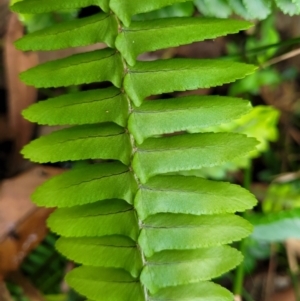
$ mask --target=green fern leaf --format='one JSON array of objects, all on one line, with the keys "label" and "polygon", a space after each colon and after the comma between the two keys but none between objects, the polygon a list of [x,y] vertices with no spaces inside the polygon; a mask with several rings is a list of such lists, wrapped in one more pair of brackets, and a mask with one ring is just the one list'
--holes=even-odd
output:
[{"label": "green fern leaf", "polygon": [[43,184],[33,193],[32,198],[34,202],[40,206],[49,207],[58,207],[60,208],[86,204],[96,202],[102,200],[115,198],[125,200],[128,204],[133,204],[133,197],[137,189],[137,184],[131,172],[129,172],[128,167],[118,163],[102,163],[100,164],[95,164],[84,167],[71,170],[53,178]]},{"label": "green fern leaf", "polygon": [[[300,11],[300,4],[299,0],[292,0],[292,1],[296,6]],[[299,12],[299,11],[298,10],[298,12]]]},{"label": "green fern leaf", "polygon": [[111,15],[100,13],[95,15],[81,19],[77,19],[62,23],[59,23],[53,26],[27,35],[15,43],[16,47],[24,51],[31,50],[37,51],[40,50],[52,50],[89,45],[101,42],[105,42],[108,46],[113,47],[118,31],[118,25],[115,18]]},{"label": "green fern leaf", "polygon": [[227,246],[187,251],[166,251],[155,254],[155,255],[147,260],[147,265],[144,269],[141,275],[141,282],[148,288],[151,293],[155,293],[160,289],[170,286],[174,286],[208,280],[219,276],[232,269],[238,265],[242,260],[242,255],[237,250]]},{"label": "green fern leaf", "polygon": [[192,0],[154,0],[145,2],[145,1],[128,0],[124,1],[114,0],[110,0],[110,7],[116,14],[125,25],[125,26],[129,26],[131,19],[132,16],[138,14],[148,12],[155,10],[177,3],[181,3],[190,1]]},{"label": "green fern leaf", "polygon": [[230,214],[222,215],[207,215],[197,216],[185,214],[157,214],[146,219],[143,223],[143,230],[142,230],[138,241],[144,252],[147,257],[151,256],[156,252],[173,249],[181,250],[202,248],[231,243],[239,240],[249,235],[252,231],[252,225],[247,221],[238,216]]},{"label": "green fern leaf", "polygon": [[[172,99],[163,99],[150,102],[146,102],[141,106],[135,109],[129,118],[128,125],[130,131],[138,143],[142,143],[147,138],[164,134],[189,130],[197,130],[198,132],[208,127],[229,122],[240,117],[250,111],[251,107],[248,101],[241,100],[241,99],[217,96],[191,96]],[[152,124],[151,128],[148,124]]]},{"label": "green fern leaf", "polygon": [[221,18],[226,18],[230,16],[232,12],[232,8],[228,5],[227,0],[195,0],[194,2],[197,7],[201,12],[203,14],[206,16]]},{"label": "green fern leaf", "polygon": [[121,269],[104,268],[96,267],[87,267],[83,266],[73,270],[65,277],[68,284],[81,294],[86,296],[94,301],[100,301],[104,300],[109,301],[125,301],[129,300],[140,301],[145,301],[142,287],[137,279],[132,277],[129,273]]},{"label": "green fern leaf", "polygon": [[134,277],[138,277],[143,266],[139,250],[138,250],[135,242],[123,236],[103,236],[105,237],[89,238],[60,238],[56,244],[58,251],[70,259],[84,265],[105,267],[122,268],[129,272]]},{"label": "green fern leaf", "polygon": [[[23,111],[23,115],[26,119],[39,124],[56,125],[76,125],[109,122],[114,122],[121,126],[126,126],[128,117],[128,102],[119,89],[112,87],[106,89],[96,90],[92,90],[67,94],[40,102],[31,106]],[[49,113],[51,110],[51,116]]]},{"label": "green fern leaf", "polygon": [[300,14],[300,5],[299,0],[293,0],[291,3],[291,0],[276,0],[276,2],[278,6],[283,12],[287,14],[292,15]]},{"label": "green fern leaf", "polygon": [[257,18],[262,20],[267,18],[267,17],[271,12],[271,2],[268,0],[253,0],[249,1],[247,0],[243,0],[243,3],[246,8],[253,19]]},{"label": "green fern leaf", "polygon": [[57,0],[28,0],[24,1],[17,2],[11,6],[11,10],[19,13],[28,14],[37,14],[55,11],[62,10],[66,10],[79,8],[86,7],[93,5],[98,6],[107,13],[109,10],[109,0],[63,0],[65,1]]},{"label": "green fern leaf", "polygon": [[196,18],[166,18],[166,19],[138,22],[133,22],[129,28],[123,28],[116,41],[116,46],[121,53],[130,65],[134,65],[136,61],[136,57],[140,54],[146,52],[170,47],[174,47],[185,44],[189,44],[198,41],[202,41],[206,39],[212,39],[222,35],[226,35],[231,33],[235,33],[242,29],[247,29],[253,25],[248,22],[236,20],[223,20]]},{"label": "green fern leaf", "polygon": [[134,204],[139,216],[142,221],[149,216],[159,213],[179,213],[200,215],[203,214],[209,214],[232,213],[249,209],[256,205],[256,198],[246,190],[236,185],[225,183],[211,181],[195,177],[173,176],[158,176],[151,179],[145,184],[141,186],[135,198]]},{"label": "green fern leaf", "polygon": [[244,5],[243,6],[242,0],[228,0],[230,5],[235,13],[241,16],[245,19],[247,20],[251,20],[252,18],[252,17]]},{"label": "green fern leaf", "polygon": [[209,60],[187,59],[170,59],[166,60],[160,60],[149,62],[137,62],[135,66],[129,68],[128,73],[125,77],[124,85],[125,90],[136,106],[140,106],[144,98],[148,96],[176,91],[183,91],[217,86],[234,81],[254,72],[256,68],[255,66],[223,60]]},{"label": "green fern leaf", "polygon": [[68,208],[64,208],[58,209],[52,214],[48,220],[48,225],[53,232],[66,237],[91,237],[111,235],[123,235],[137,241],[139,231],[138,227],[137,218],[134,212],[133,207],[121,200],[105,200],[107,201],[96,202],[96,203]]},{"label": "green fern leaf", "polygon": [[288,239],[292,238],[299,239],[300,237],[300,208],[289,210],[258,215],[251,218],[251,215],[248,219],[254,224],[254,230],[251,237],[256,240],[260,240],[266,242],[284,242]]},{"label": "green fern leaf", "polygon": [[206,282],[199,282],[195,284],[191,284],[178,286],[174,286],[161,289],[155,294],[149,295],[149,301],[176,301],[180,300],[189,301],[233,301],[233,295],[228,291],[222,287],[213,283],[205,281]]},{"label": "green fern leaf", "polygon": [[243,135],[230,133],[206,133],[202,134],[190,134],[180,135],[162,138],[148,138],[143,144],[139,146],[132,163],[133,168],[143,184],[149,178],[158,174],[188,170],[197,169],[208,166],[220,165],[225,162],[229,162],[235,158],[243,157],[253,149],[258,142],[252,138],[247,138]]},{"label": "green fern leaf", "polygon": [[[41,163],[52,162],[79,161],[68,171],[48,181],[34,193],[33,198],[39,205],[59,208],[49,217],[48,224],[52,231],[64,237],[56,245],[68,258],[86,266],[73,270],[67,277],[68,284],[91,301],[180,301],[207,301],[230,300],[231,296],[227,291],[206,281],[219,276],[236,266],[241,260],[241,254],[233,248],[220,246],[242,239],[250,233],[252,228],[248,221],[233,214],[252,207],[255,203],[254,197],[243,189],[228,183],[215,183],[201,178],[180,176],[179,173],[216,165],[245,156],[255,148],[256,140],[242,135],[230,133],[196,133],[209,131],[208,127],[219,125],[241,116],[250,109],[249,102],[218,96],[196,96],[150,102],[145,100],[148,96],[217,86],[232,82],[254,72],[255,66],[223,60],[172,59],[134,62],[140,53],[187,44],[236,32],[250,27],[249,22],[193,18],[171,18],[148,21],[140,18],[163,14],[176,5],[190,16],[195,8],[192,0],[157,0],[147,1],[125,0],[27,0],[14,4],[13,9],[22,13],[44,13],[57,10],[80,8],[95,5],[103,9],[104,13],[68,22],[31,34],[16,43],[24,50],[49,50],[105,42],[110,48],[79,54],[43,64],[23,73],[21,77],[25,83],[39,87],[60,87],[110,81],[114,87],[104,89],[73,93],[67,96],[59,96],[37,104],[24,112],[24,116],[41,124],[62,125],[74,125],[33,141],[22,150],[25,157]],[[229,11],[224,0],[203,0],[208,9],[218,1]],[[248,13],[241,0],[229,0],[239,4]],[[134,15],[142,21],[130,23]],[[253,4],[249,4],[249,11],[253,10]]]},{"label": "green fern leaf", "polygon": [[125,164],[129,163],[131,152],[131,147],[129,137],[125,132],[125,129],[116,125],[111,123],[96,125],[85,125],[72,127],[54,132],[49,135],[41,137],[33,141],[22,149],[23,156],[35,162],[41,163],[67,161],[70,160],[72,161],[88,159],[113,159],[118,160]]},{"label": "green fern leaf", "polygon": [[[46,88],[51,87],[67,86],[72,85],[86,84],[94,82],[111,81],[115,86],[120,87],[123,75],[123,66],[119,53],[118,55],[114,49],[104,49],[102,50],[98,50],[86,53],[76,54],[69,57],[45,63],[22,73],[20,77],[26,84],[34,86],[38,88],[42,87]],[[99,70],[105,70],[105,72],[99,72]]]}]

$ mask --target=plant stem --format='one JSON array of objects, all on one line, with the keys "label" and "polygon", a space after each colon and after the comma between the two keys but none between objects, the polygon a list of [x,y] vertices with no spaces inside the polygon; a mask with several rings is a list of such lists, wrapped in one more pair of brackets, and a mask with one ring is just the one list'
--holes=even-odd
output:
[{"label": "plant stem", "polygon": [[[133,135],[129,132],[129,135],[132,149],[131,158],[131,162],[129,167],[132,171],[132,167],[131,165],[133,157],[136,151],[136,143]],[[137,247],[140,253],[141,258],[143,266],[143,267],[146,265],[147,261],[145,255],[143,251],[137,243]],[[127,94],[125,93],[126,98],[128,103],[128,118],[131,113],[132,113],[133,109],[133,106],[131,101]],[[128,66],[126,60],[122,56],[122,61],[124,70],[123,82],[125,77],[125,76],[128,70]],[[134,208],[138,222],[139,230],[140,231],[142,230],[143,222],[140,218],[135,208]],[[119,33],[121,33],[123,25],[120,19],[115,15],[116,20],[117,20],[119,31]],[[143,288],[145,300],[148,300],[148,291],[147,287],[143,284]],[[134,171],[133,173],[134,177],[138,186],[140,185],[140,181]],[[124,83],[124,81],[122,87],[123,90]]]},{"label": "plant stem", "polygon": [[247,50],[246,53],[240,53],[229,55],[225,58],[230,59],[237,59],[243,57],[248,57],[259,54],[259,53],[267,51],[269,49],[274,48],[278,48],[278,49],[286,46],[286,47],[299,44],[300,40],[300,39],[298,36],[297,38],[289,39],[285,41],[281,41],[277,43],[271,44],[264,46]]},{"label": "plant stem", "polygon": [[264,298],[263,300],[267,301],[269,300],[274,287],[274,276],[277,265],[277,260],[276,245],[275,243],[271,243],[270,246],[270,254],[269,265],[268,269],[266,282],[264,294]]},{"label": "plant stem", "polygon": [[[242,296],[244,277],[245,272],[244,270],[244,266],[243,262],[237,267],[236,272],[234,279],[234,286],[233,291],[234,295]],[[246,248],[245,240],[242,240],[240,243],[239,249],[242,254],[244,255]]]},{"label": "plant stem", "polygon": [[244,288],[243,290],[243,296],[246,301],[255,301],[252,297],[249,292],[247,292]]},{"label": "plant stem", "polygon": [[[241,296],[243,291],[244,274],[245,274],[244,268],[244,264],[242,263],[241,263],[236,270],[236,273],[234,279],[234,285],[233,289],[234,295],[239,296]],[[245,170],[244,173],[243,186],[248,190],[250,189],[252,178],[252,161],[250,161],[248,166]],[[239,250],[244,256],[246,249],[246,243],[245,239],[240,242]]]}]

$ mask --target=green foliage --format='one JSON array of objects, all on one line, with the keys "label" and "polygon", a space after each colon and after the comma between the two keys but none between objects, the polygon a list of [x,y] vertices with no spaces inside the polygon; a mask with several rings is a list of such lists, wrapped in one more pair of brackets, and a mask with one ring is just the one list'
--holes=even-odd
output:
[{"label": "green foliage", "polygon": [[300,183],[299,179],[293,179],[292,181],[282,182],[277,182],[271,183],[267,191],[267,194],[262,204],[262,208],[265,213],[272,212],[277,212],[282,210],[298,208],[300,207]]},{"label": "green foliage", "polygon": [[[249,165],[250,159],[258,157],[261,153],[266,152],[269,148],[269,142],[275,142],[278,138],[278,132],[277,125],[279,118],[279,111],[273,107],[260,105],[253,108],[253,110],[237,119],[229,123],[222,124],[218,126],[207,127],[202,131],[215,132],[233,132],[245,134],[249,137],[253,137],[260,142],[256,147],[257,148],[245,157],[241,158],[236,157],[232,160],[228,161],[222,165],[210,167],[203,167],[200,171],[184,172],[185,174],[210,177],[216,179],[222,179],[226,178],[226,172],[231,171],[235,171],[240,168],[244,168]],[[243,86],[244,82],[242,79],[241,83]]]},{"label": "green foliage", "polygon": [[[67,94],[35,104],[23,111],[23,116],[32,122],[51,125],[72,125],[91,124],[107,122],[113,122],[121,126],[125,126],[127,121],[128,104],[124,95],[117,89],[113,87],[105,89],[92,90]],[[48,113],[48,110],[51,110],[51,117]]]},{"label": "green foliage", "polygon": [[[138,55],[142,53],[170,47],[174,47],[179,45],[188,44],[210,38],[218,37],[220,34],[233,33],[241,30],[242,22],[235,22],[232,20],[221,20],[217,21],[212,19],[194,18],[168,18],[164,19],[139,22],[132,22],[129,28],[125,28],[119,35],[116,41],[116,47],[121,53],[130,65],[135,64],[135,60]],[[244,29],[247,29],[252,25],[249,23],[244,21]],[[159,40],[153,40],[152,38],[154,34]]]},{"label": "green foliage", "polygon": [[[256,68],[254,66],[241,63],[236,63],[223,60],[208,60],[186,59],[171,59],[167,60],[160,60],[149,62],[138,62],[133,67],[129,68],[124,80],[124,87],[133,103],[137,106],[141,105],[144,98],[154,95],[176,91],[194,90],[200,88],[205,88],[217,86],[225,83],[229,83],[244,77],[249,74],[254,72]],[[201,77],[197,76],[201,72]],[[160,78],[159,82],[156,78]]]},{"label": "green foliage", "polygon": [[68,47],[84,46],[104,41],[108,46],[113,46],[117,33],[117,24],[112,15],[108,15],[103,13],[101,13],[81,19],[77,19],[57,24],[26,36],[22,39],[16,42],[16,46],[21,48],[24,50],[49,50],[60,49]]},{"label": "green foliage", "polygon": [[[178,0],[176,1],[165,1],[160,5],[168,5],[160,8],[159,1],[153,2],[145,11],[140,7],[131,3],[126,3],[127,8],[122,7],[118,9],[118,3],[114,4],[116,9],[122,14],[124,23],[128,25],[131,17],[135,21],[141,21],[158,19],[162,18],[179,17],[191,17],[197,8],[201,14],[208,17],[227,18],[233,14],[239,15],[243,18],[249,20],[258,19],[263,20],[272,15],[276,9],[280,9],[283,13],[291,15],[300,15],[300,5],[298,0],[253,0],[251,1],[243,0]],[[63,21],[73,20],[76,16],[78,9],[86,6],[93,5],[100,6],[104,12],[108,12],[109,8],[108,0],[63,1],[61,4],[60,1],[51,1],[54,3],[49,5],[46,0],[38,2],[41,4],[39,7],[33,8],[36,4],[35,0],[25,1],[29,3],[25,5],[18,4],[13,7],[16,11],[21,12],[21,18],[26,25],[29,32],[33,32],[37,30],[42,29]],[[23,0],[10,0],[13,4]],[[122,13],[123,8],[126,13]],[[97,38],[96,34],[93,38]]]},{"label": "green foliage", "polygon": [[[253,198],[249,195],[245,195],[243,199],[240,199],[239,195],[244,193],[244,189],[238,186],[227,183],[217,182],[206,180],[202,178],[178,176],[158,176],[151,179],[145,184],[141,186],[135,197],[135,207],[141,219],[145,219],[149,216],[160,212],[165,213],[178,213],[198,215],[207,214],[233,213],[237,211],[243,211],[255,205]],[[186,199],[183,204],[182,199]]]},{"label": "green foliage", "polygon": [[53,233],[49,233],[40,245],[33,251],[28,255],[24,261],[21,266],[22,271],[39,291],[44,294],[53,293],[60,293],[60,286],[64,276],[64,271],[66,267],[67,262],[64,257],[55,250],[55,245],[57,238]]},{"label": "green foliage", "polygon": [[[55,87],[75,85],[106,81],[110,81],[117,87],[121,87],[123,69],[122,68],[122,63],[120,55],[114,49],[104,49],[102,50],[96,50],[92,52],[78,54],[59,60],[45,63],[22,73],[21,78],[26,84],[38,87]],[[110,72],[100,72],[98,71],[109,67]],[[76,74],[82,74],[79,78]]]},{"label": "green foliage", "polygon": [[[201,128],[205,130],[207,127],[219,125],[230,120],[233,120],[251,110],[248,102],[241,99],[217,96],[191,96],[172,99],[164,99],[151,102],[145,102],[142,106],[134,108],[128,122],[128,127],[138,143],[142,143],[147,138],[172,132],[177,132],[186,130],[191,131],[195,130],[199,132]],[[153,123],[152,127],[148,126],[149,122]],[[204,116],[199,120],[200,114]]]},{"label": "green foliage", "polygon": [[251,237],[256,240],[268,242],[283,242],[290,238],[300,238],[300,227],[299,229],[300,221],[300,209],[294,209],[273,213],[263,214],[251,216],[250,215],[249,219],[254,225],[254,231]]},{"label": "green foliage", "polygon": [[[222,18],[227,18],[233,13],[239,15],[243,18],[248,20],[257,19],[263,20],[273,12],[273,6],[281,10],[285,13],[291,15],[295,15],[300,14],[300,5],[298,0],[253,0],[250,1],[246,0],[194,0],[195,4],[201,13],[202,13],[206,16],[210,16]],[[220,9],[216,9],[217,6]]]},{"label": "green foliage", "polygon": [[158,21],[131,21],[132,15],[151,12],[173,4],[186,4],[185,0],[126,1],[108,0],[61,1],[53,0],[28,0],[14,4],[13,10],[23,13],[42,13],[63,9],[97,5],[105,12],[85,19],[70,21],[29,35],[18,42],[17,46],[24,50],[33,49],[48,50],[104,42],[108,48],[76,55],[44,64],[22,73],[21,77],[26,83],[38,87],[57,87],[108,81],[113,87],[64,95],[41,102],[26,110],[24,114],[28,119],[43,124],[73,125],[36,140],[24,148],[23,153],[25,157],[39,163],[90,160],[85,165],[75,164],[73,169],[46,182],[32,196],[38,205],[58,208],[47,221],[51,230],[62,236],[56,246],[64,255],[83,265],[67,275],[69,285],[92,301],[199,300],[203,301],[232,300],[231,293],[208,281],[239,265],[242,259],[240,252],[226,245],[248,236],[253,229],[248,221],[234,214],[253,207],[256,201],[249,192],[233,184],[209,181],[201,178],[179,175],[184,172],[197,171],[204,167],[215,166],[237,158],[244,158],[256,148],[257,140],[238,133],[207,132],[209,128],[230,122],[249,112],[249,102],[237,98],[214,96],[196,96],[164,100],[146,100],[148,96],[217,86],[232,82],[254,72],[256,67],[241,63],[219,60],[175,59],[151,61],[136,61],[137,56],[143,52],[177,46],[233,33],[250,27],[246,21],[193,18],[168,18]]}]

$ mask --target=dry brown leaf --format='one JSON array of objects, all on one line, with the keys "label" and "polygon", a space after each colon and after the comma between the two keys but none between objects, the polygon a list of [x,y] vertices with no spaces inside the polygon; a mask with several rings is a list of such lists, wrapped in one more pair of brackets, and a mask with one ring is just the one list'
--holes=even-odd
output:
[{"label": "dry brown leaf", "polygon": [[300,258],[300,241],[299,239],[295,239],[291,238],[287,240],[286,239],[285,245],[288,259],[289,267],[292,272],[296,274],[299,272],[298,258]]},{"label": "dry brown leaf", "polygon": [[264,86],[260,88],[262,98],[263,98],[266,103],[266,104],[274,106],[281,111],[290,113],[294,111],[296,102],[298,98],[297,86],[296,86],[294,82],[284,82],[279,85],[275,87],[269,86]]},{"label": "dry brown leaf", "polygon": [[26,255],[34,248],[38,245],[45,236],[47,232],[45,221],[48,216],[52,211],[52,209],[38,208],[31,202],[30,197],[35,188],[51,177],[62,172],[62,169],[38,166],[14,178],[3,181],[0,190],[0,277],[10,271],[16,270]]},{"label": "dry brown leaf", "polygon": [[4,33],[6,29],[7,23],[10,13],[9,8],[9,0],[0,0],[0,38]]},{"label": "dry brown leaf", "polygon": [[277,292],[270,297],[268,301],[296,301],[295,293],[294,292],[293,288],[290,288],[290,289],[279,292]]},{"label": "dry brown leaf", "polygon": [[32,67],[38,63],[38,58],[36,53],[30,52],[25,53],[16,49],[13,45],[14,41],[22,37],[24,29],[16,14],[11,14],[9,20],[6,34],[4,40],[4,62],[6,82],[8,93],[8,105],[9,111],[8,116],[8,120],[10,135],[14,142],[14,150],[11,159],[10,166],[10,174],[13,174],[22,169],[21,165],[23,160],[19,153],[22,147],[29,142],[33,132],[33,124],[25,120],[21,115],[21,111],[36,101],[37,96],[37,92],[35,88],[27,86],[19,80],[19,73]]},{"label": "dry brown leaf", "polygon": [[12,297],[11,297],[9,292],[7,288],[5,283],[0,280],[0,301],[13,301]]},{"label": "dry brown leaf", "polygon": [[38,289],[23,275],[22,275],[20,271],[15,272],[11,273],[10,273],[9,277],[7,278],[15,284],[22,288],[24,295],[31,301],[44,301],[45,299]]}]

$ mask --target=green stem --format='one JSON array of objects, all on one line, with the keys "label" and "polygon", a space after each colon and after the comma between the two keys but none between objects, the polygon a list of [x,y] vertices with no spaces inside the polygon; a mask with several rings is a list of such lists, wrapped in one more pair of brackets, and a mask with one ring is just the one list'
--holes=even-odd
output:
[{"label": "green stem", "polygon": [[221,57],[224,59],[237,59],[245,57],[245,56],[248,57],[264,52],[272,48],[278,48],[278,51],[280,48],[292,46],[300,43],[300,39],[298,36],[297,38],[289,39],[285,41],[281,41],[277,43],[271,44],[270,44],[256,48],[250,49],[245,52],[235,53],[237,54],[228,55],[225,57]]},{"label": "green stem", "polygon": [[256,301],[252,298],[251,294],[244,289],[243,290],[243,297],[245,300],[246,301]]},{"label": "green stem", "polygon": [[[244,270],[244,266],[243,261],[238,267],[236,270],[236,273],[234,279],[234,286],[233,291],[235,296],[236,295],[241,296],[243,291],[244,276],[245,272]],[[246,247],[245,240],[241,240],[239,248],[241,253],[244,254],[246,250]]]},{"label": "green stem", "polygon": [[[236,270],[236,273],[234,279],[234,284],[233,291],[235,295],[241,296],[243,292],[244,275],[245,273],[244,269],[244,265],[245,264],[241,263]],[[252,162],[250,161],[248,166],[249,167],[245,169],[244,174],[243,187],[249,190],[250,190],[251,183],[252,179]],[[246,246],[245,239],[240,242],[240,247],[239,245],[240,252],[244,255],[246,250]]]},{"label": "green stem", "polygon": [[[131,162],[129,168],[132,169],[131,163],[134,155],[136,151],[136,143],[133,135],[129,132],[128,134],[129,134],[132,150],[131,158]],[[126,74],[128,70],[128,66],[126,61],[122,55],[122,60],[124,71],[124,76],[123,78],[122,89],[124,93],[124,79]],[[146,258],[144,253],[138,243],[137,242],[137,247],[140,253],[142,262],[143,264],[143,268],[146,264]],[[128,116],[132,113],[133,109],[133,106],[131,101],[127,94],[125,93],[128,104],[129,111],[128,112]],[[135,210],[136,215],[138,222],[139,229],[141,232],[143,223],[142,221],[138,215],[137,211]],[[116,14],[115,17],[117,21],[119,29],[119,34],[122,30],[123,25],[122,23],[120,19],[119,19]],[[148,297],[149,293],[146,287],[147,286],[142,285],[143,287],[145,300],[148,300]],[[134,171],[133,174],[138,186],[140,185],[140,181]]]},{"label": "green stem", "polygon": [[249,161],[249,166],[245,169],[243,183],[243,187],[248,190],[250,190],[252,181],[252,161]]}]

